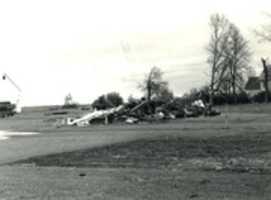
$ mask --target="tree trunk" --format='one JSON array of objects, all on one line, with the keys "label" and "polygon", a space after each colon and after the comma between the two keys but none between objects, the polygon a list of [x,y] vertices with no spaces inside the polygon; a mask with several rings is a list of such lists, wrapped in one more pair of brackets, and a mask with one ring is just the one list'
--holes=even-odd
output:
[{"label": "tree trunk", "polygon": [[151,92],[151,88],[152,87],[148,86],[147,91],[147,100],[150,101],[151,99],[151,94],[152,96]]},{"label": "tree trunk", "polygon": [[266,63],[266,59],[261,58],[263,59],[261,59],[263,65],[264,79],[265,95],[265,102],[267,103],[269,100],[269,93],[268,78],[268,71]]},{"label": "tree trunk", "polygon": [[214,86],[215,72],[215,60],[212,67],[211,78],[210,86],[209,99],[209,104],[212,108],[214,101],[213,103],[214,93]]},{"label": "tree trunk", "polygon": [[150,76],[147,84],[147,101],[148,113],[151,114],[152,113],[151,110],[151,105],[150,105],[152,94],[152,89]]},{"label": "tree trunk", "polygon": [[212,80],[210,87],[209,98],[209,105],[212,106],[213,106],[213,105],[214,101],[213,103],[214,93],[214,85]]},{"label": "tree trunk", "polygon": [[234,104],[237,104],[237,100],[236,89],[236,85],[235,74],[232,78],[232,93],[234,100]]},{"label": "tree trunk", "polygon": [[214,96],[212,92],[209,94],[209,106],[212,107],[214,102],[213,101],[213,96]]}]

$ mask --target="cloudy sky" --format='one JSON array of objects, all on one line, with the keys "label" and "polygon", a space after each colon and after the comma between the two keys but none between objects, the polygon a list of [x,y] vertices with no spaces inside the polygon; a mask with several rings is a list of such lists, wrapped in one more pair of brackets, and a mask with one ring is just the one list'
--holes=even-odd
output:
[{"label": "cloudy sky", "polygon": [[[259,43],[252,30],[269,21],[263,13],[269,10],[271,1],[265,0],[238,1],[234,0],[221,1],[217,0],[193,1],[169,1],[153,1],[141,0],[133,1],[125,0],[121,1],[117,0],[111,1],[49,0],[45,1],[33,0],[18,1],[11,0],[0,2],[0,73],[7,73],[22,89],[22,101],[24,105],[63,104],[65,94],[71,93],[75,100],[81,103],[89,103],[99,95],[113,91],[118,91],[125,97],[131,95],[140,96],[137,85],[152,66],[158,66],[165,72],[164,78],[169,81],[170,87],[176,95],[180,95],[194,87],[198,87],[205,84],[208,80],[208,67],[206,63],[206,57],[205,47],[209,39],[209,30],[208,24],[210,15],[216,12],[223,13],[240,28],[243,34],[249,41],[254,54],[251,65],[255,67],[257,72],[261,69],[259,58],[269,56],[271,44]],[[18,93],[9,82],[0,80],[0,100],[16,99]]]}]

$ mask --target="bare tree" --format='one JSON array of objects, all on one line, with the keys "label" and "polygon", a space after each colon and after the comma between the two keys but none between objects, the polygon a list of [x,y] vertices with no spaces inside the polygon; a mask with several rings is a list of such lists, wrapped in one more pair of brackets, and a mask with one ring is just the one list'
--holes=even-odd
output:
[{"label": "bare tree", "polygon": [[208,62],[210,66],[211,70],[209,101],[212,106],[213,102],[213,97],[216,92],[220,92],[226,95],[233,94],[236,103],[237,99],[237,91],[243,90],[243,85],[245,78],[245,76],[248,72],[251,53],[248,45],[248,41],[244,38],[237,27],[226,19],[223,15],[215,14],[210,17],[211,37],[207,48],[208,54]]},{"label": "bare tree", "polygon": [[248,73],[249,69],[249,65],[251,54],[251,53],[250,49],[248,45],[248,41],[243,37],[238,28],[238,27],[233,24],[231,24],[229,28],[229,39],[228,44],[226,48],[226,56],[228,64],[228,70],[230,79],[232,95],[234,96],[235,102],[235,104],[237,100],[236,95],[238,89],[242,90],[245,78],[245,77]]},{"label": "bare tree", "polygon": [[169,102],[173,100],[174,96],[173,92],[167,87],[165,87],[161,88],[161,89],[157,95],[157,97],[156,98],[161,101],[167,103],[165,102]]},{"label": "bare tree", "polygon": [[264,79],[265,96],[265,102],[267,103],[269,100],[269,92],[268,77],[269,79],[268,74],[268,68],[266,63],[266,59],[262,58],[261,59],[263,67]]},{"label": "bare tree", "polygon": [[155,96],[160,96],[162,92],[166,92],[165,91],[168,87],[168,83],[165,81],[163,81],[162,76],[163,74],[159,67],[153,67],[150,71],[146,76],[142,83],[137,86],[144,92],[145,92],[148,102],[149,101]]},{"label": "bare tree", "polygon": [[112,92],[107,94],[99,96],[96,100],[93,101],[92,105],[94,108],[101,109],[106,109],[119,106],[119,105],[123,104],[124,101],[120,94],[116,92]]},{"label": "bare tree", "polygon": [[225,52],[228,41],[229,35],[229,22],[223,15],[215,14],[210,17],[210,23],[211,35],[209,43],[207,47],[208,56],[208,60],[207,61],[210,66],[211,70],[210,86],[209,89],[210,89],[209,96],[210,96],[209,101],[210,105],[213,105],[213,97],[215,92],[220,88],[224,74],[226,71],[226,65]]}]

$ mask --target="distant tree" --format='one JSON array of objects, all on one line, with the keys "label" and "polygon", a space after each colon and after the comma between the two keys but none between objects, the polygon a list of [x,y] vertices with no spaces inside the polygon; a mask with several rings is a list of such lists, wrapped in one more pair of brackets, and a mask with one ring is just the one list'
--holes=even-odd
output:
[{"label": "distant tree", "polygon": [[229,29],[229,33],[228,44],[226,47],[225,55],[227,60],[227,66],[228,66],[226,71],[227,75],[227,79],[230,83],[229,88],[234,98],[234,101],[237,101],[237,90],[242,91],[243,91],[243,89],[244,81],[248,73],[249,69],[249,65],[251,54],[251,53],[250,49],[248,45],[248,41],[243,37],[238,28],[238,27],[233,24],[230,24]]},{"label": "distant tree", "polygon": [[154,97],[154,101],[155,100],[159,101],[163,103],[167,103],[173,100],[174,96],[173,92],[171,90],[170,91],[168,87],[163,87],[165,88],[162,88],[158,94]]},{"label": "distant tree", "polygon": [[108,93],[106,96],[108,102],[109,101],[112,106],[115,107],[116,107],[123,104],[124,100],[123,99],[120,95],[119,93],[115,92],[110,92],[112,93]]},{"label": "distant tree", "polygon": [[123,99],[120,95],[120,94],[116,92],[112,92],[105,95],[102,95],[95,100],[92,104],[93,107],[97,109],[106,109],[119,106],[120,105],[124,103]]},{"label": "distant tree", "polygon": [[230,96],[231,94],[231,85],[232,85],[231,81],[231,77],[230,70],[227,70],[230,72],[225,73],[224,78],[223,76],[223,81],[221,81],[220,87],[218,93],[219,93],[225,96],[226,98],[226,96]]},{"label": "distant tree", "polygon": [[146,76],[142,83],[140,83],[138,87],[143,91],[146,95],[147,100],[149,101],[154,97],[158,97],[162,95],[162,93],[169,92],[168,89],[168,82],[164,81],[162,78],[163,73],[162,72],[159,67],[153,67],[150,71]]},{"label": "distant tree", "polygon": [[211,33],[211,37],[209,43],[207,47],[208,55],[208,62],[210,66],[211,70],[210,87],[209,102],[212,106],[213,102],[213,98],[216,92],[222,93],[226,95],[232,95],[237,102],[237,91],[243,92],[244,81],[248,73],[250,59],[251,53],[250,49],[248,45],[248,41],[243,37],[238,27],[225,18],[223,15],[216,14],[211,16],[210,21]]},{"label": "distant tree", "polygon": [[112,106],[107,103],[109,102],[106,102],[105,95],[102,95],[100,96],[95,100],[93,101],[92,106],[94,108],[99,109],[97,110],[103,109],[105,109]]},{"label": "distant tree", "polygon": [[213,104],[213,97],[216,91],[219,90],[223,80],[222,79],[226,70],[227,66],[227,61],[225,58],[225,53],[229,38],[229,26],[230,24],[228,20],[222,15],[218,14],[215,14],[210,17],[210,24],[211,34],[209,43],[207,47],[208,56],[208,60],[207,61],[210,66],[210,84],[209,88],[210,92],[209,97],[210,95],[209,102],[212,106]]}]

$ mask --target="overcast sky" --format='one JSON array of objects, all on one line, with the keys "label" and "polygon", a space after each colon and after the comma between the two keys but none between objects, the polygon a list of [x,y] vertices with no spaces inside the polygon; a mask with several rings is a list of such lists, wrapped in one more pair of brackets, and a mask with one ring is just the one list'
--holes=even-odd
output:
[{"label": "overcast sky", "polygon": [[[271,8],[271,1],[265,0],[238,1],[231,0],[223,1],[215,0],[195,1],[191,0],[187,1],[156,1],[139,0],[133,1],[126,0],[120,1],[116,0],[110,1],[101,0],[93,1],[67,0],[27,1],[17,1],[9,0],[0,2],[0,73],[7,73],[22,89],[22,101],[24,105],[63,104],[65,94],[71,93],[75,100],[81,103],[89,103],[99,95],[113,91],[118,91],[122,96],[127,97],[131,94],[138,97],[141,93],[137,90],[137,85],[153,65],[159,67],[165,72],[164,78],[169,81],[170,87],[176,95],[180,95],[194,87],[203,86],[208,80],[205,48],[209,39],[209,18],[212,13],[223,13],[240,28],[242,33],[249,41],[254,54],[251,65],[255,67],[257,72],[261,69],[259,58],[268,56],[271,44],[259,44],[252,30],[267,22],[266,17],[262,14]],[[15,100],[18,93],[7,81],[0,80],[0,100]]]}]

